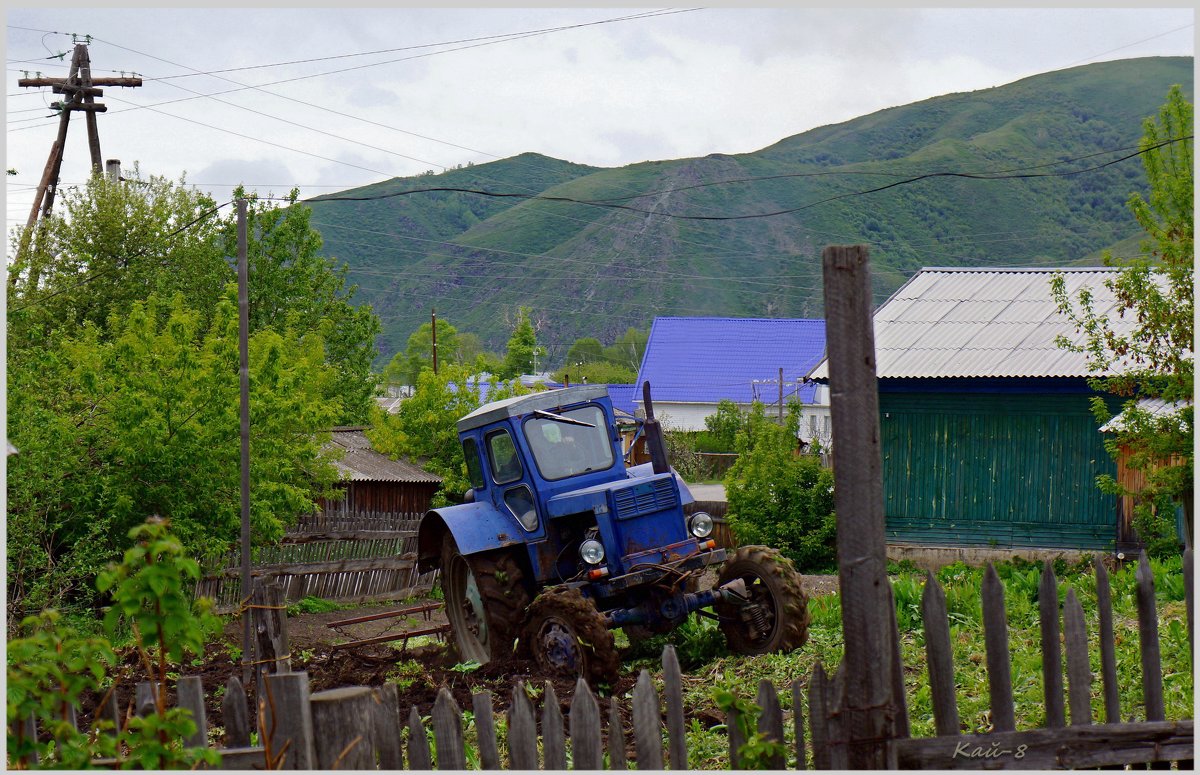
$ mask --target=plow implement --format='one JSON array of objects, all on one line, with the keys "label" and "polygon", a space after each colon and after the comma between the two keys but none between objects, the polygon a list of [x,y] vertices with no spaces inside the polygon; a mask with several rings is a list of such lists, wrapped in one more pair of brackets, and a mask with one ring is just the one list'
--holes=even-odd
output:
[{"label": "plow implement", "polygon": [[[449,630],[449,624],[432,624],[432,612],[441,608],[443,604],[438,602],[410,606],[387,612],[355,617],[329,622],[326,626],[342,635],[353,636],[343,628],[359,624],[389,619],[399,620],[382,635],[352,640],[332,646],[331,651],[352,649],[364,646],[401,641],[401,650],[405,650],[410,639],[423,636],[436,636],[440,642]],[[420,617],[415,627],[411,622]]]}]

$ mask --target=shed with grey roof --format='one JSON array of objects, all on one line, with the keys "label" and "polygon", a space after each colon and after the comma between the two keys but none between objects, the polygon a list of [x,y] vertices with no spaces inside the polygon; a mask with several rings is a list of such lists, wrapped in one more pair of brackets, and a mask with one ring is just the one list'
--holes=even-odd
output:
[{"label": "shed with grey roof", "polygon": [[[1072,322],[1058,312],[1051,293],[1051,277],[1061,271],[1068,291],[1090,288],[1099,314],[1114,312],[1116,301],[1103,283],[1115,269],[995,269],[922,269],[878,308],[873,317],[881,424],[886,525],[890,542],[931,545],[1109,550],[1132,539],[1119,525],[1116,498],[1097,489],[1096,476],[1117,472],[1089,406],[1094,395],[1086,355],[1058,347],[1057,337],[1080,340]],[[828,381],[824,360],[810,372],[810,379]],[[1105,394],[1102,398],[1115,408],[1116,402]]]},{"label": "shed with grey roof", "polygon": [[365,512],[384,514],[422,516],[428,510],[430,501],[443,482],[441,478],[424,470],[419,466],[403,460],[394,460],[374,450],[365,432],[366,426],[346,426],[333,428],[329,445],[344,453],[334,464],[343,476],[339,486],[347,491],[345,498],[320,502],[321,509],[326,512]]}]

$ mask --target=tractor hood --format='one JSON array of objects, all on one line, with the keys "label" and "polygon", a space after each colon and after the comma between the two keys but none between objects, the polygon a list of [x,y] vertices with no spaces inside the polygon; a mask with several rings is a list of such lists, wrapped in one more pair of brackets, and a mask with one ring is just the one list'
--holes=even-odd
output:
[{"label": "tractor hood", "polygon": [[[636,493],[643,490],[648,494],[656,492],[655,498],[665,498],[673,478],[679,493],[680,503],[684,505],[695,502],[685,483],[675,471],[656,475],[652,472],[652,464],[648,463],[628,468],[626,478],[608,482],[554,496],[547,503],[548,516],[552,518],[588,511],[602,513],[608,509],[609,494],[616,491]],[[636,485],[629,480],[638,480]]]}]

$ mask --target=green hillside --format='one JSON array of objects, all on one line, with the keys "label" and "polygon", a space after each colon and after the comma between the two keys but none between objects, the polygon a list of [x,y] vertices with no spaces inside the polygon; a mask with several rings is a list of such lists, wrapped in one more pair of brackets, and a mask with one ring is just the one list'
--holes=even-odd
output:
[{"label": "green hillside", "polygon": [[[467,188],[621,204],[647,213],[574,202],[500,198],[453,192],[422,193],[365,201],[313,201],[314,224],[323,234],[326,253],[348,263],[361,301],[372,303],[384,322],[380,360],[389,359],[436,305],[439,315],[501,349],[516,305],[531,306],[553,365],[577,336],[594,335],[607,342],[630,326],[645,327],[656,315],[821,316],[820,250],[827,244],[870,244],[876,297],[881,301],[921,266],[998,266],[1096,263],[1103,247],[1136,248],[1137,230],[1124,202],[1146,185],[1139,158],[1090,170],[1132,152],[1140,137],[1142,121],[1157,110],[1174,82],[1193,92],[1192,58],[1146,58],[1088,65],[1029,78],[996,88],[943,96],[800,133],[754,153],[640,163],[612,169],[583,166],[530,153],[496,162],[390,181],[329,196],[376,196],[429,187]],[[935,173],[1078,173],[1048,177],[990,180],[938,176],[872,193],[859,193],[912,177]],[[684,220],[666,214],[727,217],[795,209],[784,216],[735,220]]]}]

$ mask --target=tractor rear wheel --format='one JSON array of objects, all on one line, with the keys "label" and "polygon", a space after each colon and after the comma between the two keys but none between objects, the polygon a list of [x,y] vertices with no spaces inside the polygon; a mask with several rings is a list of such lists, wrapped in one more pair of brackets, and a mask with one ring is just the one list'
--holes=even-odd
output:
[{"label": "tractor rear wheel", "polygon": [[714,606],[721,619],[720,625],[731,651],[745,655],[789,652],[803,645],[807,638],[808,616],[807,599],[801,585],[801,578],[791,561],[776,550],[763,546],[743,546],[735,550],[722,567],[718,581],[718,587],[740,578],[745,584],[748,600],[744,605],[721,600]]},{"label": "tractor rear wheel", "polygon": [[552,674],[564,676],[582,676],[594,686],[600,683],[611,683],[616,680],[620,666],[612,631],[608,629],[605,617],[596,608],[593,601],[583,596],[577,588],[553,587],[542,591],[530,605],[522,632],[522,649],[527,648],[541,669]]},{"label": "tractor rear wheel", "polygon": [[441,552],[441,576],[447,616],[462,660],[484,664],[509,658],[513,653],[513,644],[530,598],[523,582],[524,574],[514,555],[506,551],[492,552],[463,556],[450,533],[444,536]]}]

